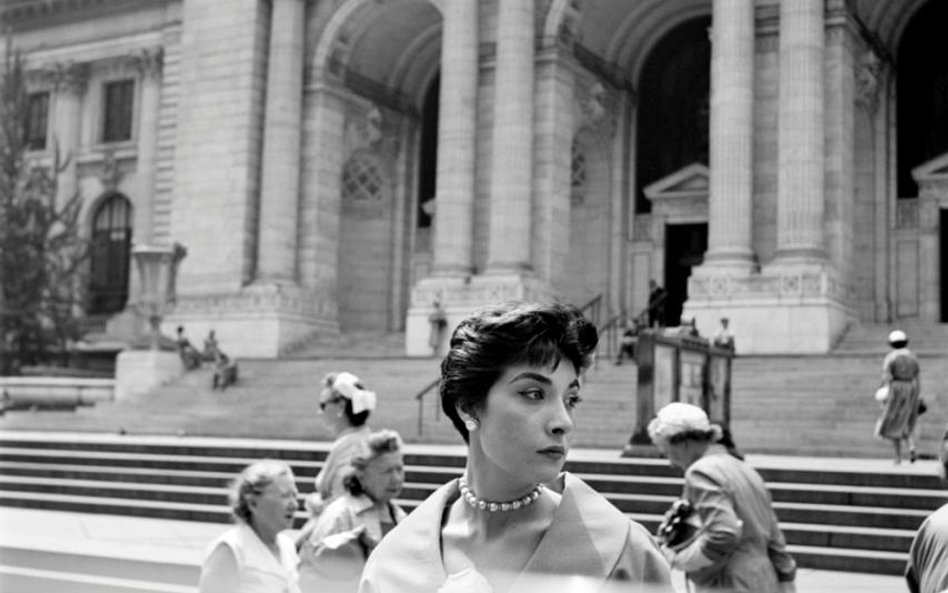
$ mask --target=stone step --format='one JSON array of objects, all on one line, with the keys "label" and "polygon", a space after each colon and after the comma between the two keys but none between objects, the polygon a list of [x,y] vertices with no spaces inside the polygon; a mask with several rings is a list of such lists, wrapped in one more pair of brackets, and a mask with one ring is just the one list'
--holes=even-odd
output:
[{"label": "stone step", "polygon": [[[39,433],[5,433],[0,436],[0,505],[6,506],[221,523],[228,521],[227,488],[230,478],[249,461],[262,457],[286,458],[295,468],[301,496],[312,491],[312,477],[321,465],[327,444],[274,441],[235,442],[222,439],[192,439],[80,435],[50,439]],[[836,561],[828,563],[835,569],[866,570],[864,560],[855,558],[849,551],[858,549],[880,555],[881,566],[894,567],[905,552],[919,523],[944,500],[935,475],[902,470],[878,471],[831,469],[784,461],[773,465],[757,465],[772,493],[775,511],[783,526],[789,543],[802,548],[801,566],[813,566],[822,562],[809,553],[815,547],[828,549]],[[611,458],[600,453],[582,452],[566,466],[624,511],[653,531],[670,504],[682,489],[682,477],[662,459]],[[460,474],[464,459],[462,447],[438,449],[408,445],[406,453],[407,479],[400,501],[410,510],[442,483]],[[301,527],[307,516],[302,510],[297,513],[296,527]]]}]

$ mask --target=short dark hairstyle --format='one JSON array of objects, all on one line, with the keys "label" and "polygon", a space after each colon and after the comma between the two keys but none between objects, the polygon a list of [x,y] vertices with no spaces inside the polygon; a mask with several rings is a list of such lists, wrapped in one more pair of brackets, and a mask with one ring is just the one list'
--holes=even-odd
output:
[{"label": "short dark hairstyle", "polygon": [[461,322],[452,333],[449,351],[441,363],[440,395],[442,408],[466,443],[469,439],[468,431],[457,410],[475,410],[482,406],[489,390],[495,384],[507,367],[517,364],[540,365],[558,365],[564,357],[580,373],[590,366],[598,340],[597,328],[574,306],[557,303],[546,304],[509,302],[482,309]]}]

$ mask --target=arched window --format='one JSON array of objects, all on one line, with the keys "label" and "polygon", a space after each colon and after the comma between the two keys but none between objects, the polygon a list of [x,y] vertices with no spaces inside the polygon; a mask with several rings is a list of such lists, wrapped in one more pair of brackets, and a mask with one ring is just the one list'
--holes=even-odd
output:
[{"label": "arched window", "polygon": [[125,306],[128,296],[128,287],[132,230],[131,223],[131,206],[129,200],[121,194],[114,194],[101,203],[93,219],[89,299],[89,314],[109,314],[121,311]]}]

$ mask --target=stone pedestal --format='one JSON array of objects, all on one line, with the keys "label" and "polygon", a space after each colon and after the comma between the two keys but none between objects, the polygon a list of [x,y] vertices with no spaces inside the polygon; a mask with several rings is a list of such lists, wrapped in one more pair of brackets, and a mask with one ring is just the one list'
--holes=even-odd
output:
[{"label": "stone pedestal", "polygon": [[255,284],[244,287],[239,293],[201,296],[179,297],[173,313],[164,319],[162,330],[172,336],[178,324],[184,326],[187,336],[198,349],[202,348],[204,339],[210,330],[214,330],[222,351],[232,358],[259,358],[274,359],[297,347],[318,333],[333,334],[339,331],[337,304],[327,289],[320,291],[279,284]]},{"label": "stone pedestal", "polygon": [[115,401],[147,395],[150,391],[169,383],[183,375],[184,367],[178,352],[155,350],[127,350],[120,353],[116,360],[115,383]]},{"label": "stone pedestal", "polygon": [[684,315],[694,316],[701,335],[711,336],[718,330],[721,317],[729,317],[731,329],[735,332],[736,352],[740,354],[808,354],[829,352],[847,326],[855,317],[854,313],[847,305],[851,300],[848,289],[830,269],[783,269],[766,270],[762,273],[743,276],[692,277],[689,283],[689,298],[684,307]]},{"label": "stone pedestal", "polygon": [[[447,352],[447,344],[457,324],[481,307],[507,301],[545,302],[552,299],[552,292],[547,284],[529,275],[513,274],[487,274],[478,276],[456,277],[431,277],[420,280],[412,290],[411,303],[406,320],[406,355],[413,357],[441,356]],[[434,310],[433,304],[436,300],[440,302],[447,316],[446,338],[439,353],[434,353],[429,342],[431,331],[429,317]]]}]

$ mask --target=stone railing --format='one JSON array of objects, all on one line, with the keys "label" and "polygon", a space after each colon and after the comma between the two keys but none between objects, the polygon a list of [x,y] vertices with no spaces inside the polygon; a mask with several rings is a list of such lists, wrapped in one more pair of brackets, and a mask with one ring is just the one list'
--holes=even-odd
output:
[{"label": "stone railing", "polygon": [[71,408],[94,405],[99,402],[112,401],[114,397],[114,387],[115,383],[114,379],[69,377],[18,377],[0,377],[0,393],[3,399],[2,405],[4,409],[29,408]]}]

